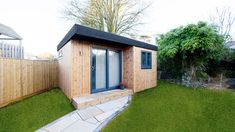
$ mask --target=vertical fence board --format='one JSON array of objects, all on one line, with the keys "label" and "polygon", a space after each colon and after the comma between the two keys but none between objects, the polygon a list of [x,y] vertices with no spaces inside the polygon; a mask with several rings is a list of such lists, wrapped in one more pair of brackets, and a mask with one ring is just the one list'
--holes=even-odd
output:
[{"label": "vertical fence board", "polygon": [[0,107],[4,106],[9,103],[16,100],[32,95],[51,88],[59,86],[58,85],[58,62],[55,60],[24,60],[5,58],[0,58]]},{"label": "vertical fence board", "polygon": [[[2,80],[3,76],[3,62],[1,58],[0,59],[0,104],[3,103],[3,97],[2,99],[3,95],[3,78]],[[0,44],[0,46],[1,46],[1,45]]]}]

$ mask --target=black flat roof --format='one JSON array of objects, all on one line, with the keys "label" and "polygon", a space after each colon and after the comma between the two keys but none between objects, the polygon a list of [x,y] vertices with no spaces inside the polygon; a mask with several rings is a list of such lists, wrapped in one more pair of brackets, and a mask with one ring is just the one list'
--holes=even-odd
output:
[{"label": "black flat roof", "polygon": [[134,46],[143,48],[153,50],[157,50],[158,47],[154,45],[139,41],[121,36],[106,32],[90,28],[76,24],[75,24],[66,35],[58,45],[57,47],[57,51],[61,49],[66,43],[72,39],[78,39],[91,41],[95,41],[107,43],[123,46]]}]

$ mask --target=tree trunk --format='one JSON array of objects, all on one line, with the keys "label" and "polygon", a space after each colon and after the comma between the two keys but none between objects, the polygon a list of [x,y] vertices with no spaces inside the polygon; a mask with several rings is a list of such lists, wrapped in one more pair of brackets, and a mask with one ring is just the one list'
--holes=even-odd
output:
[{"label": "tree trunk", "polygon": [[221,73],[220,76],[220,88],[224,87],[223,86],[223,73]]},{"label": "tree trunk", "polygon": [[196,70],[194,65],[191,65],[190,68],[190,75],[189,73],[191,80],[192,81],[194,81],[192,82],[196,81]]}]

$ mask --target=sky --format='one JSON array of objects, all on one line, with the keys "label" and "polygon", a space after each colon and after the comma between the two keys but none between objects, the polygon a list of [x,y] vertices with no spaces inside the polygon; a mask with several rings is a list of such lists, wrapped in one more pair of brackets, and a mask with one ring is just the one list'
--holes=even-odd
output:
[{"label": "sky", "polygon": [[[25,48],[25,51],[30,53],[37,54],[48,53],[57,54],[56,47],[62,39],[72,26],[74,23],[66,21],[62,18],[62,12],[69,0],[0,0],[0,23],[9,26],[15,30],[23,39],[22,43]],[[148,0],[145,2],[152,3],[150,7],[146,11],[142,18],[145,24],[140,27],[138,34],[145,35],[151,35],[165,33],[171,29],[175,28],[182,25],[186,25],[190,23],[196,23],[199,21],[208,21],[210,15],[215,13],[215,7],[229,7],[235,14],[235,0]],[[232,34],[235,38],[235,25],[232,31]]]}]

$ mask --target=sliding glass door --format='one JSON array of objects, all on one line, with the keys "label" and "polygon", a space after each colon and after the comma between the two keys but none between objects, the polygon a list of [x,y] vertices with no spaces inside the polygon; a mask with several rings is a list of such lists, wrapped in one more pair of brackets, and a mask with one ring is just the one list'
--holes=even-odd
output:
[{"label": "sliding glass door", "polygon": [[121,53],[122,52],[113,50],[96,48],[92,48],[91,53],[91,93],[103,91],[111,89],[115,89],[115,88],[119,87],[119,86],[121,79]]}]

